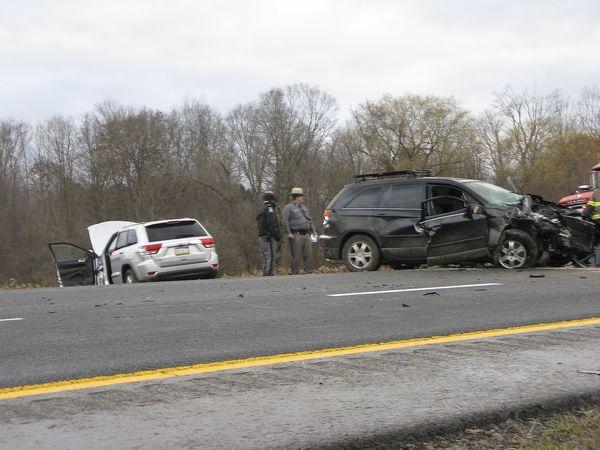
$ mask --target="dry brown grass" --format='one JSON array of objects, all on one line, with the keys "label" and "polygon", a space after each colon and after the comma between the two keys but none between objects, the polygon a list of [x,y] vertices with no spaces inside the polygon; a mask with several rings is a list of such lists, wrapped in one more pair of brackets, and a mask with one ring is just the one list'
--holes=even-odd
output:
[{"label": "dry brown grass", "polygon": [[514,449],[533,450],[600,449],[600,397],[596,397],[585,405],[549,414],[535,416],[515,417],[501,423],[477,428],[470,428],[458,433],[410,442],[394,443],[386,442],[384,447],[395,448],[420,449]]}]

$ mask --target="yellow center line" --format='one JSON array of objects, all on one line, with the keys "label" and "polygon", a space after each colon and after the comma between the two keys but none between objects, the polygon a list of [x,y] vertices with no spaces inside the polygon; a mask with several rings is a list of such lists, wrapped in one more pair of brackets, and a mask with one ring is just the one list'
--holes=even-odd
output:
[{"label": "yellow center line", "polygon": [[421,346],[456,342],[567,328],[594,325],[600,325],[600,316],[591,318],[520,326],[498,329],[474,331],[443,336],[435,336],[353,346],[296,352],[292,353],[247,358],[143,371],[52,382],[32,385],[19,386],[0,389],[0,400],[69,391],[169,378],[195,375],[255,367],[357,354],[393,350]]}]

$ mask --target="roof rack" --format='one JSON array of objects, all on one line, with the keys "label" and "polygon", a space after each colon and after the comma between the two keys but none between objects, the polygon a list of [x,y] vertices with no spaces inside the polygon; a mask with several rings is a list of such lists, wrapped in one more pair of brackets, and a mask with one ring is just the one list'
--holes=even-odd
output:
[{"label": "roof rack", "polygon": [[408,169],[404,170],[388,172],[370,173],[354,175],[355,182],[360,182],[365,181],[369,179],[381,179],[391,177],[424,177],[431,176],[432,173],[431,170],[425,169]]}]

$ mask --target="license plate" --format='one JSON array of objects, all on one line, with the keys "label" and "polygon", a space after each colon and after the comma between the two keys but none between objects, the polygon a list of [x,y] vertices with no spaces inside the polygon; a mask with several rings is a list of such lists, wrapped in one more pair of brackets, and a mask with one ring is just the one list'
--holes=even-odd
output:
[{"label": "license plate", "polygon": [[175,250],[175,255],[178,256],[188,255],[190,253],[189,251],[189,247],[176,247]]}]

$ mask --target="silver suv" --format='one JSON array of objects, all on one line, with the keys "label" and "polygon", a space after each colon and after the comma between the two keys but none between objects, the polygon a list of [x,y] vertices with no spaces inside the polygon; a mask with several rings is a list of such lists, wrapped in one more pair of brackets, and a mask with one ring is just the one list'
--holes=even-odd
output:
[{"label": "silver suv", "polygon": [[87,227],[93,250],[87,250],[74,244],[63,242],[54,242],[49,244],[56,267],[59,285],[64,286],[98,284],[133,283],[148,281],[199,278],[216,278],[220,267],[214,239],[197,220],[189,218],[171,220],[163,220],[145,223],[138,223],[118,221],[105,222]]}]

